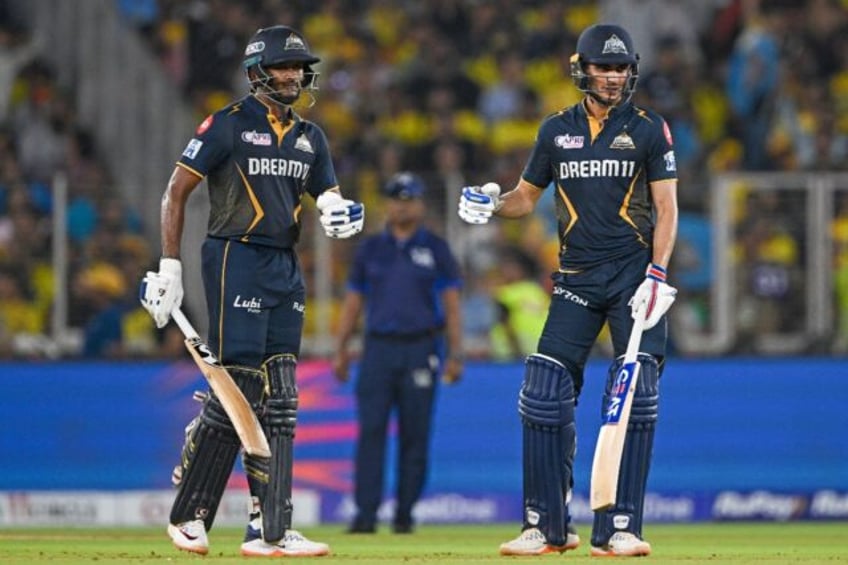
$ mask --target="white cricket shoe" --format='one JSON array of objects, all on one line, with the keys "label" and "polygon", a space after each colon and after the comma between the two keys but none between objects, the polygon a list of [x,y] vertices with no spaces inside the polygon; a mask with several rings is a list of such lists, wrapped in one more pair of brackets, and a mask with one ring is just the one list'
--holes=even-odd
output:
[{"label": "white cricket shoe", "polygon": [[568,550],[576,549],[579,545],[580,539],[576,532],[569,526],[565,545],[559,546],[548,544],[544,534],[537,528],[532,528],[525,530],[516,538],[510,541],[501,544],[499,550],[501,555],[508,556],[520,556],[541,555],[551,553],[562,553]]},{"label": "white cricket shoe", "polygon": [[203,520],[197,519],[191,521],[185,522],[178,525],[169,524],[167,528],[167,532],[176,548],[186,551],[203,555],[208,553],[209,544],[204,522]]},{"label": "white cricket shoe", "polygon": [[275,543],[269,543],[262,539],[254,539],[241,544],[241,555],[255,557],[299,557],[328,555],[330,551],[327,544],[309,540],[296,530],[287,530],[283,539]]},{"label": "white cricket shoe", "polygon": [[651,554],[651,547],[649,543],[640,539],[634,533],[620,531],[613,534],[605,547],[591,547],[591,556],[606,556],[610,557],[623,556],[646,556]]}]

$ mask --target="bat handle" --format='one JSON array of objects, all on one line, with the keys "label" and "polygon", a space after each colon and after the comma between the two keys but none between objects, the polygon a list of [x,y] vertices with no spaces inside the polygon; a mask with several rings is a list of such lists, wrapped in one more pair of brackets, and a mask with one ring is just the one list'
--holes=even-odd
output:
[{"label": "bat handle", "polygon": [[198,336],[198,334],[179,307],[176,307],[171,313],[171,318],[175,321],[186,338],[190,339]]},{"label": "bat handle", "polygon": [[631,363],[636,361],[638,356],[638,351],[640,346],[645,320],[645,316],[643,315],[644,305],[637,308],[637,314],[634,320],[625,355],[624,363]]}]

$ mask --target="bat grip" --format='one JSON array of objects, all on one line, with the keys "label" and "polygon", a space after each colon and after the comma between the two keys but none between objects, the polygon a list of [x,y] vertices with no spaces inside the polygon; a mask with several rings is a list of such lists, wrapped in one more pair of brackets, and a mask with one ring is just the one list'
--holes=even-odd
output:
[{"label": "bat grip", "polygon": [[198,336],[198,334],[179,307],[176,307],[171,313],[171,318],[175,321],[186,338],[190,339]]}]

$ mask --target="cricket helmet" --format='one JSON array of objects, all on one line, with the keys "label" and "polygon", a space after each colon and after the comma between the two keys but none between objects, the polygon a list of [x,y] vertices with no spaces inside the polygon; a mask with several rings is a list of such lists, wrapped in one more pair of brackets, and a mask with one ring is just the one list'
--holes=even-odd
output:
[{"label": "cricket helmet", "polygon": [[629,65],[630,73],[624,87],[622,95],[623,101],[629,100],[635,90],[636,83],[638,79],[638,68],[639,56],[636,52],[630,35],[623,27],[612,24],[595,24],[585,29],[578,38],[576,52],[571,58],[571,77],[579,90],[598,99],[597,95],[590,89],[590,76],[585,73],[587,64],[606,65]]},{"label": "cricket helmet", "polygon": [[279,93],[273,89],[271,77],[264,68],[288,62],[303,62],[304,76],[301,87],[308,90],[317,90],[318,73],[312,69],[312,65],[320,62],[320,58],[312,54],[307,42],[300,33],[287,26],[278,25],[257,30],[248,42],[244,52],[243,67],[248,76],[251,92],[255,92],[261,87],[265,93],[279,101],[289,105],[292,101],[286,102],[276,97]]}]

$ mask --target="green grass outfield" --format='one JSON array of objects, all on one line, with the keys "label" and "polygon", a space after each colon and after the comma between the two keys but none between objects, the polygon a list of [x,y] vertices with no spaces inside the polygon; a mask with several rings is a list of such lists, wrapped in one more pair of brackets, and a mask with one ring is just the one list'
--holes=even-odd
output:
[{"label": "green grass outfield", "polygon": [[[739,564],[848,563],[847,522],[806,523],[736,523],[677,525],[648,525],[644,532],[653,546],[653,554],[641,561],[652,564],[716,563]],[[475,526],[422,525],[413,535],[393,535],[385,527],[375,535],[345,535],[342,525],[325,525],[302,530],[309,538],[330,543],[332,552],[329,557],[299,559],[326,564],[352,564],[361,565],[399,563],[405,565],[431,563],[443,565],[487,563],[532,562],[608,563],[607,559],[589,558],[588,552],[589,525],[578,525],[583,540],[580,549],[561,555],[555,554],[532,558],[510,558],[497,556],[498,544],[518,534],[517,526],[499,524]],[[9,565],[40,563],[62,564],[95,563],[99,565],[159,563],[166,564],[198,563],[231,564],[265,560],[243,558],[238,555],[241,531],[233,529],[216,529],[211,532],[209,556],[203,557],[179,552],[171,546],[163,529],[28,529],[0,529],[0,564]]]}]

